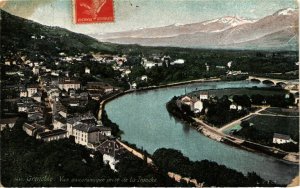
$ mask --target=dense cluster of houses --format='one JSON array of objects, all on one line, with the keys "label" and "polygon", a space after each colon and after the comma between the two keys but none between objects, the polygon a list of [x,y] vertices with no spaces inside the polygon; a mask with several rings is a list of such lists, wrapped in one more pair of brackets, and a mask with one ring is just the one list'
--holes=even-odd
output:
[{"label": "dense cluster of houses", "polygon": [[[110,127],[103,126],[101,122],[90,111],[82,113],[71,113],[67,108],[74,107],[83,108],[87,106],[90,100],[97,100],[119,90],[109,84],[101,82],[88,82],[83,86],[79,78],[70,75],[68,71],[57,70],[53,70],[43,65],[43,62],[32,62],[25,56],[17,61],[5,61],[5,65],[9,66],[11,65],[20,67],[16,71],[4,72],[8,75],[19,75],[21,80],[18,84],[14,83],[11,87],[5,86],[8,91],[13,91],[7,97],[6,102],[16,106],[15,113],[27,113],[28,120],[24,123],[22,128],[27,135],[43,141],[48,142],[68,138],[73,138],[76,143],[84,146],[94,152],[99,152],[103,154],[103,159],[105,163],[109,164],[112,169],[115,170],[115,164],[118,162],[120,155],[126,151],[116,140],[112,135],[112,131]],[[13,128],[17,118],[5,118],[0,121],[1,131],[6,128]],[[71,63],[72,60],[81,61],[84,57],[84,55],[72,57],[68,57],[61,53],[60,62],[66,62]],[[95,55],[94,58],[102,63],[107,63],[114,60],[115,57]],[[36,84],[28,84],[29,77],[23,72],[30,71],[37,77]],[[86,67],[84,72],[89,75],[91,72],[90,68]],[[46,123],[47,117],[50,117],[50,123]],[[7,109],[8,114],[12,112],[12,109]]]},{"label": "dense cluster of houses", "polygon": [[[143,66],[146,69],[150,69],[154,67],[161,67],[163,66],[168,67],[174,65],[182,65],[186,62],[185,61],[184,59],[178,59],[172,60],[171,56],[163,55],[151,54],[148,58],[144,57],[139,61],[139,64]],[[118,56],[113,56],[112,59],[115,62],[113,66],[113,69],[121,72],[121,77],[123,78],[127,78],[128,80],[128,76],[132,73],[131,72],[133,66],[127,65],[128,57],[124,55],[120,57]],[[143,75],[136,79],[140,82],[146,82],[148,81],[148,77],[147,75]],[[136,89],[138,84],[138,83],[134,81],[131,83],[129,83],[131,89]]]},{"label": "dense cluster of houses", "polygon": [[169,56],[164,55],[164,56],[153,55],[150,59],[143,58],[141,62],[145,69],[150,69],[157,66],[158,67],[164,66],[168,67],[172,65],[182,65],[186,62],[185,61],[184,59],[177,59],[172,61],[171,57]]}]

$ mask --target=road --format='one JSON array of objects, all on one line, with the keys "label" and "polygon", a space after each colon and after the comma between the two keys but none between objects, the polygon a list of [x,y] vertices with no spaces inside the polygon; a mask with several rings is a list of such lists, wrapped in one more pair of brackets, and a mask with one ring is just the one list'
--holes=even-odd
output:
[{"label": "road", "polygon": [[249,114],[234,121],[229,123],[218,129],[219,132],[222,132],[227,129],[235,125],[240,122],[240,121],[249,117],[255,114],[260,114],[258,113],[266,109],[267,108],[268,108],[267,106],[263,106],[262,108],[254,112],[250,113]]}]

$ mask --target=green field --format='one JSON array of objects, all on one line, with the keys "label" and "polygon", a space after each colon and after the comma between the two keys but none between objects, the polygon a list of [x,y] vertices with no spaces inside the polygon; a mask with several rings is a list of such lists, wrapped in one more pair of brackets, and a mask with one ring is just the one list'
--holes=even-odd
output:
[{"label": "green field", "polygon": [[270,114],[279,115],[294,116],[299,116],[299,109],[289,109],[281,108],[273,107],[269,107],[271,108],[267,108],[267,109],[260,112],[262,114]]},{"label": "green field", "polygon": [[268,133],[278,133],[283,134],[290,135],[293,140],[298,141],[299,139],[299,118],[297,117],[290,117],[274,116],[260,115],[256,115],[246,119],[251,123],[253,123],[253,125],[257,130]]}]

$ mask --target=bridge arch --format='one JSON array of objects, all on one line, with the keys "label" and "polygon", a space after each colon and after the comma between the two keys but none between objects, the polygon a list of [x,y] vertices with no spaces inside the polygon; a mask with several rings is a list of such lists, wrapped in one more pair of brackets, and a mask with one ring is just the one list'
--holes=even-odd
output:
[{"label": "bridge arch", "polygon": [[267,79],[268,80],[263,80],[262,83],[265,84],[270,85],[274,85],[276,84],[272,81]]},{"label": "bridge arch", "polygon": [[261,81],[261,80],[254,78],[250,79],[251,83],[252,82],[260,83]]},{"label": "bridge arch", "polygon": [[276,84],[277,86],[281,86],[283,88],[287,86],[288,85],[284,82],[277,82]]}]

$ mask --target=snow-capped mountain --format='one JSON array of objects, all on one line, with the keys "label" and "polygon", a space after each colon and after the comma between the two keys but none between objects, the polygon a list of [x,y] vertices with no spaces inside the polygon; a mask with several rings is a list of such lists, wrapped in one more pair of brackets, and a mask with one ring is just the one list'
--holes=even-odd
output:
[{"label": "snow-capped mountain", "polygon": [[273,14],[258,20],[254,20],[243,18],[236,16],[228,16],[198,23],[186,24],[175,24],[167,26],[154,28],[147,28],[131,31],[93,35],[96,38],[101,41],[128,44],[138,44],[148,46],[172,46],[181,47],[204,48],[223,48],[264,49],[268,49],[272,48],[277,49],[287,49],[298,50],[298,22],[299,18],[298,9],[287,8],[278,11]]},{"label": "snow-capped mountain", "polygon": [[255,20],[244,19],[239,17],[233,16],[227,16],[222,18],[213,20],[205,21],[204,22],[187,24],[177,23],[168,26],[153,28],[141,28],[134,30],[128,31],[93,35],[95,37],[100,40],[105,40],[128,37],[133,38],[154,38],[173,37],[178,36],[184,34],[193,34],[199,32],[218,32],[223,31],[242,24],[251,23],[255,22]]},{"label": "snow-capped mountain", "polygon": [[282,15],[286,16],[291,15],[298,11],[298,10],[291,8],[285,8],[287,9],[282,9],[278,11],[274,14],[272,15]]},{"label": "snow-capped mountain", "polygon": [[254,20],[244,19],[238,16],[227,16],[225,17],[224,17],[217,19],[212,20],[204,22],[203,21],[203,25],[205,25],[217,22],[220,23],[226,24],[232,27],[239,25],[245,24],[248,23],[252,23],[256,21],[257,20]]},{"label": "snow-capped mountain", "polygon": [[212,32],[220,32],[231,28],[240,25],[247,24],[256,22],[256,20],[245,19],[237,16],[226,16],[221,18],[208,21],[204,22],[202,22],[202,24],[207,26],[218,23],[219,24],[223,24],[224,26],[224,27],[217,29],[209,31]]}]

